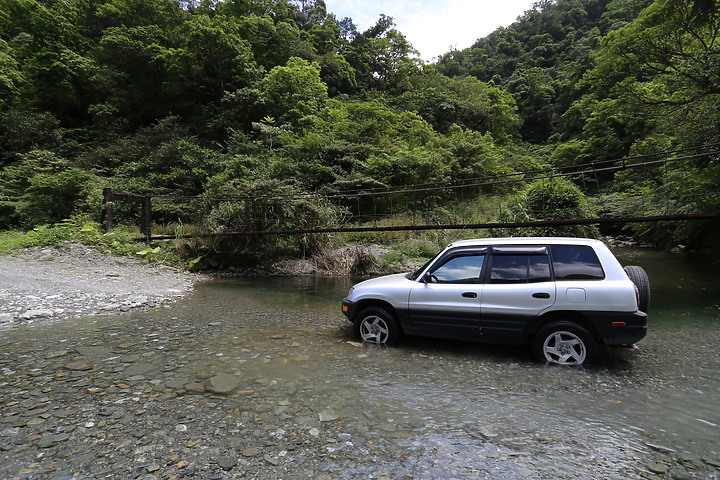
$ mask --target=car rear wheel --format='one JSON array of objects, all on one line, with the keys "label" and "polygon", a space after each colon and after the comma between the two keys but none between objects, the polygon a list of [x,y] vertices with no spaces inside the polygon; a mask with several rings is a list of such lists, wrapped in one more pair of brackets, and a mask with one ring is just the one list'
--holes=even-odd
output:
[{"label": "car rear wheel", "polygon": [[394,317],[382,308],[373,307],[363,310],[358,316],[354,323],[356,337],[363,342],[376,345],[393,345],[399,340],[400,330]]},{"label": "car rear wheel", "polygon": [[540,360],[561,365],[580,365],[592,362],[596,356],[597,344],[590,334],[583,327],[571,322],[555,322],[542,328],[534,338],[533,345],[534,353]]},{"label": "car rear wheel", "polygon": [[634,284],[638,290],[638,307],[640,311],[647,313],[649,306],[651,296],[649,278],[647,274],[643,268],[639,266],[625,266],[624,270],[630,279]]}]

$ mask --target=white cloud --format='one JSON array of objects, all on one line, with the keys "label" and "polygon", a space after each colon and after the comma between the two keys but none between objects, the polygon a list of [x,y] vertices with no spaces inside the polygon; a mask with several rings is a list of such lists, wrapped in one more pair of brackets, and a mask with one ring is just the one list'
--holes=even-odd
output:
[{"label": "white cloud", "polygon": [[536,0],[397,0],[393,1],[377,0],[362,1],[352,0],[325,0],[328,11],[340,18],[351,17],[360,31],[364,30],[375,24],[381,13],[393,17],[399,31],[403,33],[419,52],[422,58],[429,61],[453,48],[463,49],[472,45],[477,39],[485,36],[501,26],[508,26],[527,10],[531,9]]}]

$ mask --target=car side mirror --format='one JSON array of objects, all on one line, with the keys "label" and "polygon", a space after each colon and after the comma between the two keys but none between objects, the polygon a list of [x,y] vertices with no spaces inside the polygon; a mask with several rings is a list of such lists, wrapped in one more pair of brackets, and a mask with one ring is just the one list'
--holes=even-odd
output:
[{"label": "car side mirror", "polygon": [[426,272],[423,276],[422,278],[423,282],[427,284],[432,283],[432,275],[430,272]]}]

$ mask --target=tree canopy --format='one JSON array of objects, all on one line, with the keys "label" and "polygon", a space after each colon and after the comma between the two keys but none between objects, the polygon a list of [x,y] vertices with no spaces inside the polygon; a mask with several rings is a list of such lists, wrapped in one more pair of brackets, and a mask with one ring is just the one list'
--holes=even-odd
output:
[{"label": "tree canopy", "polygon": [[[338,19],[321,0],[3,0],[0,13],[0,229],[56,221],[88,209],[101,186],[140,193],[191,195],[231,194],[248,195],[264,190],[300,194],[454,181],[504,173],[530,171],[542,166],[565,166],[720,142],[719,17],[717,2],[706,0],[542,0],[507,28],[501,28],[466,49],[446,52],[434,66],[424,63],[390,16],[381,15],[366,31],[359,31],[350,18]],[[718,184],[720,168],[715,157],[668,168],[667,174],[688,178],[696,199],[703,198]],[[633,190],[655,195],[653,181],[643,178],[607,176],[597,188],[605,195],[620,195],[632,181]],[[701,203],[677,192],[666,193],[665,204],[682,211],[718,210],[717,200]],[[191,207],[156,212],[158,222],[186,219]],[[205,216],[238,225],[229,208]],[[428,195],[438,207],[457,198]],[[46,208],[53,196],[67,208]],[[309,211],[296,205],[287,209],[288,215]]]}]

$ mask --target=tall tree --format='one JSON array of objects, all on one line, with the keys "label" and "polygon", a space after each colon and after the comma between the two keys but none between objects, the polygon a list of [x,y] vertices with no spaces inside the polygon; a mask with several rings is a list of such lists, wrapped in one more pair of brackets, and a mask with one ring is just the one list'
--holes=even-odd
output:
[{"label": "tall tree", "polygon": [[359,88],[373,90],[381,90],[387,93],[400,93],[406,88],[410,76],[419,72],[421,61],[416,58],[417,52],[403,34],[394,28],[394,20],[390,17],[381,14],[376,24],[365,31],[357,34],[342,51],[343,55],[355,70]]},{"label": "tall tree", "polygon": [[319,66],[297,57],[293,57],[288,61],[287,65],[274,67],[261,82],[261,101],[265,107],[267,113],[281,122],[296,125],[305,116],[318,114],[325,105],[327,98],[327,87],[321,80]]}]

